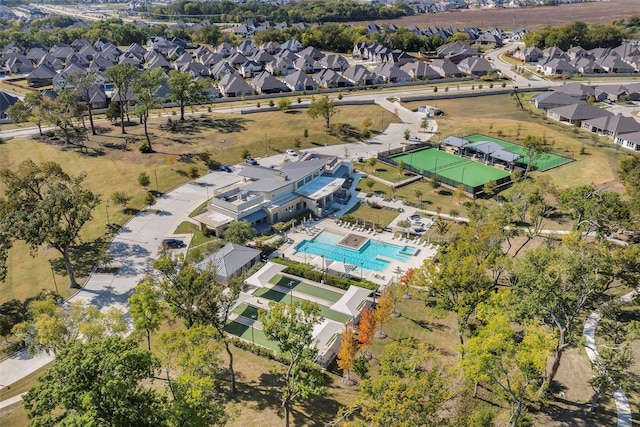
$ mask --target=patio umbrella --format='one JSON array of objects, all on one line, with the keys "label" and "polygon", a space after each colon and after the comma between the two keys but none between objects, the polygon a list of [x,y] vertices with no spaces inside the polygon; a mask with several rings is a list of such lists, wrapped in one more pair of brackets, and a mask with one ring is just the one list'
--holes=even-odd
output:
[{"label": "patio umbrella", "polygon": [[355,267],[355,265],[343,262],[337,261],[333,261],[329,266],[329,270],[331,270],[337,273],[342,274],[346,274],[353,270]]}]

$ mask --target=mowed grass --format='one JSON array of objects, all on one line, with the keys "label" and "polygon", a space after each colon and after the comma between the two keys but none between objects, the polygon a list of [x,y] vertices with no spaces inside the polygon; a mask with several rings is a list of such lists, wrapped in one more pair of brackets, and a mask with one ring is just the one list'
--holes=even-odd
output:
[{"label": "mowed grass", "polygon": [[387,227],[399,214],[397,211],[375,208],[358,203],[353,210],[348,213],[350,215],[358,219],[367,223],[374,223],[381,227]]},{"label": "mowed grass", "polygon": [[[520,145],[525,136],[532,135],[546,138],[552,145],[555,153],[576,159],[576,161],[551,170],[544,173],[554,178],[554,182],[562,189],[587,183],[593,183],[598,186],[606,185],[617,189],[621,188],[617,180],[617,163],[620,156],[626,153],[622,151],[617,151],[610,140],[601,137],[596,147],[589,133],[579,130],[576,135],[573,127],[560,124],[543,116],[544,112],[535,108],[529,101],[534,94],[519,94],[525,110],[520,109],[515,98],[508,95],[486,96],[461,100],[434,100],[427,103],[443,109],[444,115],[437,118],[438,126],[438,134],[432,140],[439,141],[451,135],[464,136],[478,133],[499,138]],[[415,109],[427,102],[406,103],[406,108]],[[587,152],[584,156],[579,154],[583,146]]]},{"label": "mowed grass", "polygon": [[[146,172],[151,178],[150,190],[156,190],[156,174],[159,192],[165,192],[189,180],[188,172],[195,167],[202,176],[208,170],[197,155],[208,151],[213,160],[221,164],[239,163],[245,149],[256,157],[264,155],[266,142],[269,155],[291,148],[298,138],[304,149],[324,144],[324,121],[311,119],[304,109],[295,113],[267,112],[242,116],[238,114],[204,114],[209,118],[219,120],[217,128],[191,127],[188,133],[173,133],[159,128],[166,124],[167,118],[154,118],[149,126],[155,154],[138,153],[137,144],[128,144],[124,150],[125,137],[144,138],[141,126],[127,126],[128,135],[120,135],[120,127],[102,123],[98,125],[108,132],[89,137],[89,154],[81,154],[77,149],[65,149],[56,143],[40,142],[30,138],[14,138],[0,145],[1,167],[16,170],[20,162],[30,159],[37,163],[52,161],[59,163],[65,171],[73,175],[86,173],[85,187],[101,195],[102,203],[93,211],[93,219],[82,230],[82,241],[93,242],[99,238],[107,240],[107,209],[110,223],[123,225],[137,209],[143,209],[146,190],[136,183],[140,172]],[[54,290],[54,284],[48,260],[61,257],[55,250],[39,248],[32,259],[27,247],[19,242],[9,252],[7,280],[1,284],[0,304],[15,298],[21,301],[35,295],[43,289]],[[332,123],[345,123],[360,130],[364,118],[377,118],[384,114],[385,123],[398,121],[397,116],[373,106],[339,107]],[[114,191],[121,191],[132,197],[126,212],[108,200]],[[56,273],[58,289],[65,298],[71,295],[66,278]],[[342,143],[346,141],[329,135],[327,139],[328,144]],[[84,281],[90,270],[88,266],[78,279]],[[304,140],[304,129],[309,129],[309,139]],[[105,250],[106,243],[94,251]],[[4,195],[4,188],[0,183],[0,194]]]}]

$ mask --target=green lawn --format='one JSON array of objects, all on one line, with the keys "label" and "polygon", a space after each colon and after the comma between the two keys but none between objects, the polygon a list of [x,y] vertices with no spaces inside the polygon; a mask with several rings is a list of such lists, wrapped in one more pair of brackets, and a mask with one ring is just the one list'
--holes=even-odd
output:
[{"label": "green lawn", "polygon": [[[399,214],[399,212],[391,210],[369,207],[371,206],[365,206],[360,203],[358,203],[348,214],[360,220],[366,221],[368,223],[374,223],[381,227],[387,227]],[[388,188],[382,184],[376,183],[372,189],[372,191],[384,191],[382,189],[388,190]]]}]

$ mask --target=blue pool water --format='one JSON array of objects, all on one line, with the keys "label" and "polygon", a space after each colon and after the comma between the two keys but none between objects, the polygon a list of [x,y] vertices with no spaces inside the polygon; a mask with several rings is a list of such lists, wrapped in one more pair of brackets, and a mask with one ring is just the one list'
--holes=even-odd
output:
[{"label": "blue pool water", "polygon": [[381,256],[404,262],[408,261],[415,252],[415,247],[400,246],[372,240],[371,239],[358,250],[347,248],[342,246],[338,246],[338,242],[344,237],[327,231],[323,231],[311,240],[304,240],[295,246],[299,256],[310,255],[319,255],[331,260],[344,262],[352,264],[358,268],[362,267],[366,269],[381,272],[387,268],[390,262],[377,257]]}]

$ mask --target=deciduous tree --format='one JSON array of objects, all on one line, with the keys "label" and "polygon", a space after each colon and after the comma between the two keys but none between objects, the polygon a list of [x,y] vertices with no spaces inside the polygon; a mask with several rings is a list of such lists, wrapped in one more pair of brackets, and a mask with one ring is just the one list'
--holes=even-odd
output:
[{"label": "deciduous tree", "polygon": [[159,329],[164,306],[161,299],[162,295],[159,289],[156,288],[153,278],[148,274],[142,282],[137,285],[129,299],[129,311],[132,318],[135,331],[143,331],[146,335],[148,350],[151,351],[151,333]]},{"label": "deciduous tree", "polygon": [[78,287],[70,257],[70,248],[80,239],[80,232],[85,223],[92,219],[92,212],[100,200],[98,196],[83,187],[84,174],[73,177],[64,172],[58,163],[48,162],[37,165],[29,159],[21,163],[16,172],[6,169],[0,170],[0,180],[5,186],[5,198],[0,199],[0,236],[4,237],[0,247],[0,279],[5,280],[7,252],[14,240],[22,240],[28,245],[34,255],[39,247],[46,244],[55,249],[62,255],[71,287]]},{"label": "deciduous tree", "polygon": [[116,98],[119,106],[121,129],[121,134],[126,134],[124,120],[124,115],[130,101],[131,90],[135,82],[136,77],[140,71],[131,64],[124,62],[109,68],[105,71],[105,75],[113,82],[113,90],[118,94]]},{"label": "deciduous tree", "polygon": [[153,371],[159,367],[158,360],[147,351],[138,348],[136,342],[115,336],[88,342],[76,342],[59,352],[52,366],[38,378],[38,383],[24,395],[23,400],[31,425],[45,425],[146,426],[153,427],[166,425],[167,411],[165,407],[165,400],[159,392],[147,385],[152,378]]},{"label": "deciduous tree", "polygon": [[346,327],[341,336],[341,345],[337,357],[337,362],[339,369],[340,368],[348,381],[350,378],[350,372],[353,367],[357,350],[357,344],[354,332],[352,328]]},{"label": "deciduous tree", "polygon": [[313,99],[310,104],[308,110],[308,115],[314,119],[321,117],[325,120],[326,128],[327,132],[330,128],[330,122],[331,118],[337,113],[337,105],[326,96],[324,96],[318,100],[319,99]]},{"label": "deciduous tree", "polygon": [[375,324],[379,325],[379,330],[377,334],[382,337],[387,335],[382,330],[383,325],[389,321],[393,312],[393,300],[391,291],[387,286],[382,292],[377,304],[374,314]]},{"label": "deciduous tree", "polygon": [[167,80],[165,75],[163,69],[159,68],[145,70],[135,81],[133,85],[133,90],[136,95],[136,104],[133,111],[140,119],[143,125],[145,137],[150,151],[153,151],[151,140],[148,130],[148,123],[150,111],[157,106],[160,101],[156,95],[158,90]]},{"label": "deciduous tree", "polygon": [[85,103],[90,124],[92,135],[96,135],[96,131],[93,118],[93,108],[91,98],[95,90],[98,90],[97,84],[98,82],[98,73],[94,70],[89,70],[85,73],[74,73],[69,75],[69,82],[72,87],[78,102]]},{"label": "deciduous tree", "polygon": [[566,189],[560,196],[560,200],[563,208],[571,211],[574,221],[574,228],[588,234],[594,232],[600,237],[604,237],[618,230],[629,218],[629,213],[627,207],[621,199],[619,194],[614,192],[598,189],[592,184]]},{"label": "deciduous tree", "polygon": [[314,325],[320,323],[321,319],[319,308],[316,304],[305,300],[300,302],[294,300],[290,305],[284,302],[276,303],[271,301],[269,311],[263,309],[259,311],[259,318],[263,325],[263,330],[268,339],[276,343],[280,352],[286,359],[283,385],[281,389],[281,402],[285,415],[285,426],[289,427],[290,409],[292,402],[299,398],[307,398],[324,392],[323,381],[323,375],[315,363],[317,352],[314,346],[312,333]]},{"label": "deciduous tree", "polygon": [[360,408],[360,413],[364,419],[372,425],[389,427],[396,426],[436,426],[443,422],[438,415],[444,402],[452,397],[448,386],[449,382],[446,371],[439,359],[425,344],[416,342],[411,339],[402,339],[386,346],[383,354],[380,359],[380,367],[379,376],[374,379],[363,380],[355,405]]},{"label": "deciduous tree", "polygon": [[224,236],[225,240],[233,243],[240,244],[245,244],[249,240],[253,238],[255,234],[253,227],[246,221],[233,221],[225,231]]},{"label": "deciduous tree", "polygon": [[373,336],[375,332],[375,314],[374,310],[370,307],[365,307],[362,311],[360,321],[358,328],[358,339],[360,348],[367,352],[372,343]]},{"label": "deciduous tree", "polygon": [[180,111],[180,120],[185,121],[184,111],[186,106],[193,105],[203,101],[205,98],[204,89],[210,84],[205,80],[195,81],[188,72],[183,72],[175,70],[171,70],[169,73],[168,85],[171,92],[171,99],[179,105]]},{"label": "deciduous tree", "polygon": [[531,166],[537,166],[537,162],[544,156],[544,154],[550,151],[551,147],[547,142],[546,138],[531,135],[527,135],[523,141],[523,148],[527,157],[527,161],[526,168],[524,174],[525,179],[530,171]]}]

